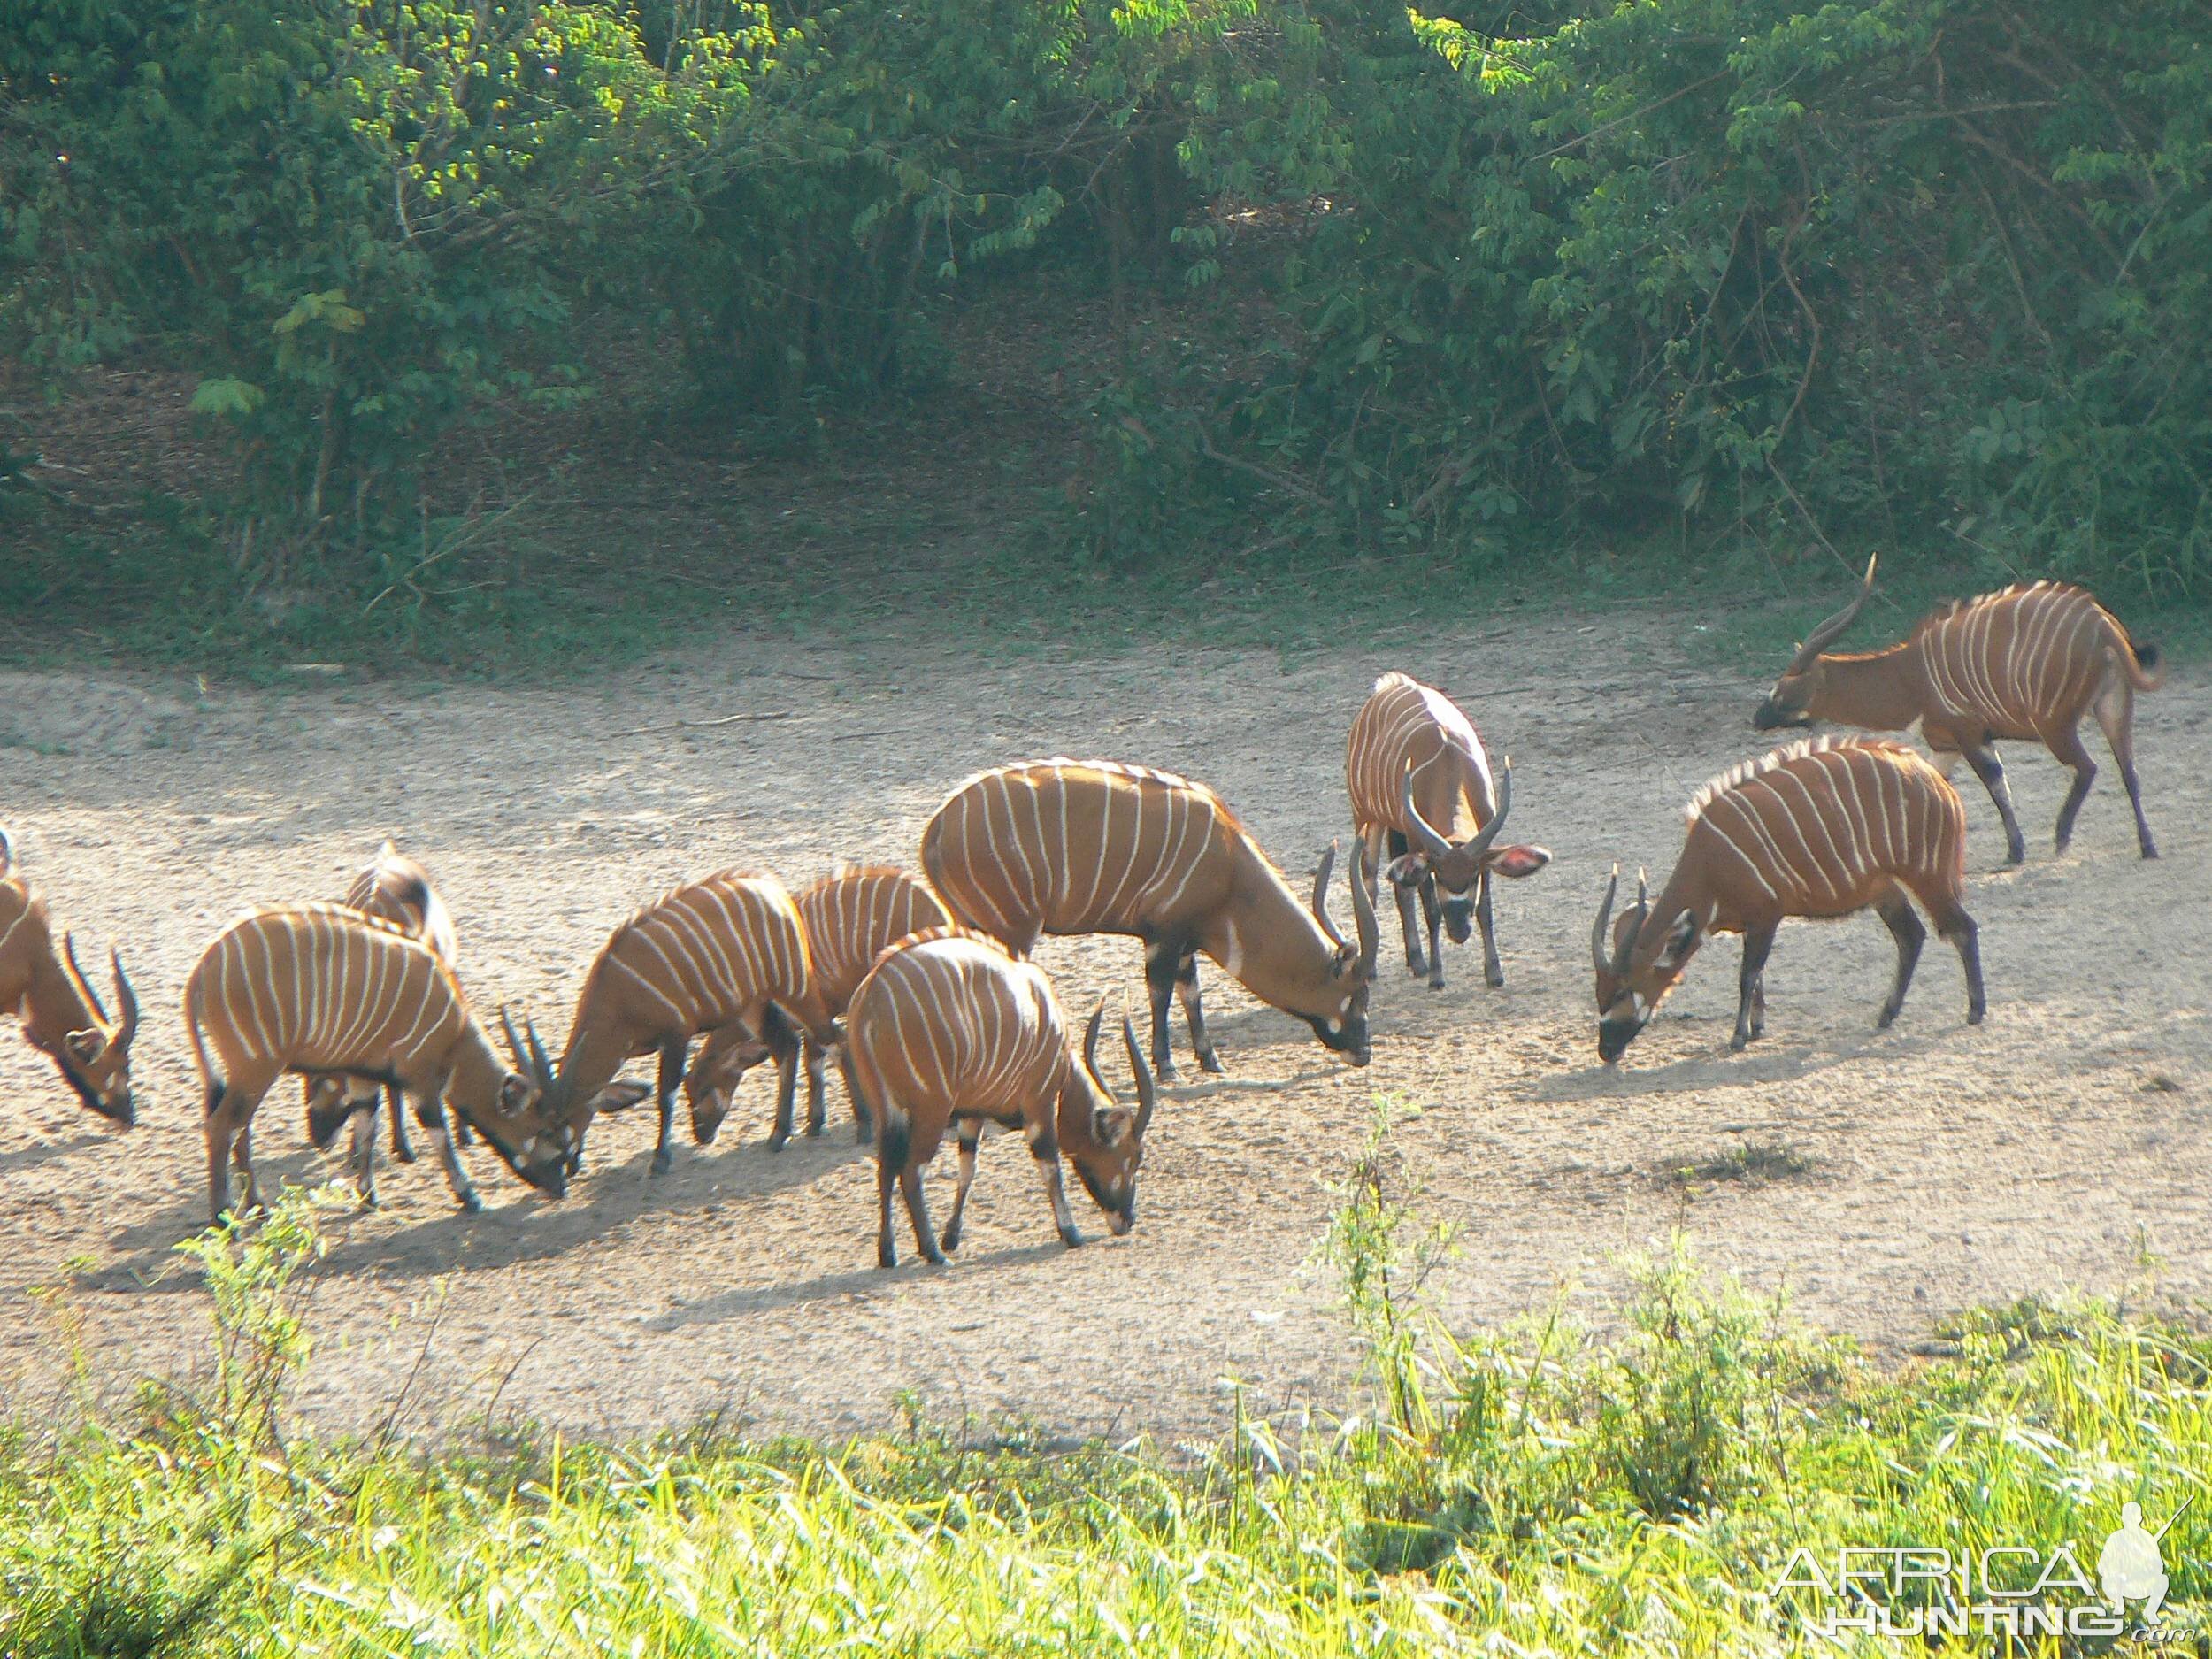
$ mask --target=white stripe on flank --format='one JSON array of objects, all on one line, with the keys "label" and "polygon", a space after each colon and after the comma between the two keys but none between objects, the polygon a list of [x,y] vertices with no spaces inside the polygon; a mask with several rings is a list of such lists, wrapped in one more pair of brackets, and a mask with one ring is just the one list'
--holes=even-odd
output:
[{"label": "white stripe on flank", "polygon": [[609,966],[618,969],[668,1010],[672,1018],[680,1022],[686,1018],[685,1010],[673,1002],[656,981],[642,975],[618,956],[610,953],[603,958]]}]

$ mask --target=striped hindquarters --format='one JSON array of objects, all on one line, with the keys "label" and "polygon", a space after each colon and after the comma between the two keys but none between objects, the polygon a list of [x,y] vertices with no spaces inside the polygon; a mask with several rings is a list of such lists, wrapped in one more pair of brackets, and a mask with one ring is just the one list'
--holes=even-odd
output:
[{"label": "striped hindquarters", "polygon": [[1238,845],[1249,841],[1235,818],[1210,789],[1171,774],[1113,763],[1061,758],[997,768],[963,783],[924,830],[920,856],[929,880],[954,915],[1025,954],[1041,933],[1129,932],[1178,920],[1217,900]]},{"label": "striped hindquarters", "polygon": [[426,943],[451,966],[457,968],[457,938],[450,916],[421,864],[400,853],[388,841],[378,857],[357,873],[343,901],[350,908],[394,925]]},{"label": "striped hindquarters", "polygon": [[2086,591],[2070,585],[2041,581],[1978,598],[1933,616],[1915,634],[1929,691],[1946,713],[1986,725],[1995,735],[2025,738],[2070,726],[2102,686],[2113,651],[2130,661],[2133,652],[2124,627]]},{"label": "striped hindquarters", "polygon": [[214,1048],[223,1074],[234,1079],[242,1071],[290,1069],[412,1078],[419,1075],[423,1060],[450,1049],[471,1019],[451,971],[426,947],[389,926],[341,905],[301,905],[258,912],[234,925],[210,944],[187,981],[186,1012],[196,1036]]},{"label": "striped hindquarters", "polygon": [[769,876],[729,870],[676,888],[632,916],[611,938],[591,971],[584,997],[603,977],[626,985],[666,1020],[666,1029],[689,1034],[726,1024],[768,999],[788,1007],[810,996],[811,979],[809,954],[798,911],[782,883]]},{"label": "striped hindquarters", "polygon": [[833,1016],[841,1012],[886,946],[910,934],[951,923],[952,916],[926,884],[903,871],[887,867],[843,868],[808,887],[795,900],[804,931],[815,989]]},{"label": "striped hindquarters", "polygon": [[1893,742],[1859,739],[1792,745],[1733,771],[1700,791],[1688,810],[1691,829],[1685,858],[1701,847],[1712,858],[1715,885],[1742,895],[1744,910],[1801,916],[1843,914],[1881,898],[1897,880],[1955,895],[1963,881],[1965,827],[1962,804],[1947,780],[1916,752]]},{"label": "striped hindquarters", "polygon": [[[1402,787],[1409,764],[1413,766],[1416,801],[1437,829],[1455,841],[1471,836],[1481,827],[1478,814],[1493,795],[1485,747],[1464,713],[1443,694],[1395,671],[1379,678],[1355,720],[1348,741],[1346,777],[1355,822],[1363,830],[1377,826],[1409,834],[1411,826],[1401,822]],[[1479,780],[1482,802],[1467,799],[1464,781],[1471,774]]]},{"label": "striped hindquarters", "polygon": [[1069,1063],[1061,1013],[1042,971],[1009,956],[995,941],[963,929],[933,930],[884,955],[856,989],[848,1012],[848,1043],[867,1097],[911,1114],[927,1109],[1010,1118],[1057,1092]]}]

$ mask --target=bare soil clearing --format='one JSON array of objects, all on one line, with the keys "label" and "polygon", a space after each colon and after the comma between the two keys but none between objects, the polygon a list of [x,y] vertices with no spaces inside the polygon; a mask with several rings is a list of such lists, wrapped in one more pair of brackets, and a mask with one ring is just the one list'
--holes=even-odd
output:
[{"label": "bare soil clearing", "polygon": [[[0,1033],[0,1375],[15,1411],[37,1412],[68,1387],[65,1339],[35,1287],[66,1285],[97,1378],[192,1370],[204,1362],[205,1300],[170,1253],[204,1213],[198,1093],[176,1002],[204,941],[250,902],[334,895],[388,832],[433,868],[462,929],[462,978],[484,1010],[511,1000],[557,1034],[603,938],[635,905],[688,873],[756,863],[798,884],[845,856],[911,861],[920,826],[955,782],[976,767],[1061,751],[1151,763],[1213,782],[1294,876],[1348,827],[1341,773],[1343,733],[1376,672],[1399,666],[1451,688],[1517,772],[1514,837],[1548,844],[1557,862],[1499,895],[1506,988],[1486,989],[1474,949],[1448,949],[1445,992],[1408,979],[1388,911],[1374,1065],[1354,1071],[1210,967],[1202,970],[1230,1075],[1171,1091],[1148,1146],[1136,1233],[1116,1241],[1078,1194],[1092,1247],[1064,1253],[1020,1144],[987,1142],[961,1258],[949,1270],[873,1268],[873,1176],[836,1093],[829,1136],[767,1154],[768,1081],[750,1080],[718,1144],[649,1179],[650,1113],[602,1120],[569,1199],[548,1204],[475,1151],[488,1214],[457,1214],[433,1159],[387,1172],[383,1212],[338,1221],[313,1294],[310,1408],[337,1425],[379,1421],[412,1374],[404,1422],[422,1430],[497,1405],[571,1427],[637,1432],[725,1411],[766,1426],[834,1433],[884,1425],[902,1390],[944,1415],[1019,1413],[1064,1432],[1211,1433],[1233,1375],[1265,1407],[1334,1399],[1353,1358],[1326,1280],[1302,1271],[1379,1094],[1419,1110],[1397,1133],[1431,1213],[1461,1225],[1461,1253],[1435,1282],[1455,1320],[1499,1320],[1544,1303],[1561,1285],[1612,1286],[1611,1253],[1682,1225],[1708,1260],[1889,1352],[1910,1348],[1948,1310],[2038,1291],[2139,1289],[2193,1304],[2212,1292],[2212,1027],[2204,974],[2212,695],[2190,671],[2139,705],[2139,750],[2162,861],[2139,862],[2124,797],[2108,764],[2066,857],[2049,851],[2066,773],[2040,752],[2008,750],[2031,859],[2007,873],[1993,808],[1963,772],[1992,1013],[1969,1030],[1955,953],[1932,938],[1900,1025],[1873,1031],[1893,949],[1878,920],[1785,929],[1769,972],[1769,1036],[1732,1057],[1735,941],[1714,946],[1617,1072],[1596,1064],[1586,934],[1608,864],[1670,863],[1691,790],[1763,745],[1747,720],[1772,664],[1650,674],[1651,618],[1610,617],[1388,638],[1295,662],[1167,649],[1099,660],[886,662],[760,646],[579,691],[358,686],[282,695],[42,672],[0,675],[0,823],[80,948],[120,942],[146,1005],[136,1132],[106,1134],[12,1031]],[[1079,1011],[1102,992],[1142,1005],[1136,945],[1048,941],[1041,956]],[[296,1089],[281,1086],[256,1121],[264,1181],[337,1174],[306,1148]],[[1774,1181],[1675,1179],[1748,1142],[1788,1145],[1808,1167]],[[949,1201],[950,1156],[932,1171],[933,1202]]]}]

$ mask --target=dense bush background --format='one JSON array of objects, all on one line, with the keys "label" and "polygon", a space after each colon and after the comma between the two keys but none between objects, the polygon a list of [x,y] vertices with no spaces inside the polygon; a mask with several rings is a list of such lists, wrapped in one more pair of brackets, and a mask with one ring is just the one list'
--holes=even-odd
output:
[{"label": "dense bush background", "polygon": [[[727,434],[762,448],[821,442],[830,411],[871,405],[922,430],[948,423],[949,317],[1013,285],[1071,316],[1102,300],[1110,321],[1099,373],[1064,395],[1091,435],[1078,480],[1055,494],[1052,540],[1111,569],[1173,569],[1196,548],[1397,548],[1465,571],[1544,542],[1638,543],[1653,559],[1729,534],[1901,544],[1906,561],[2068,572],[2138,601],[2201,595],[2212,572],[2212,13],[2190,0],[2091,8],[2066,0],[1654,0],[1618,6],[1525,0],[1428,19],[1382,0],[917,0],[795,13],[735,0],[647,0],[641,5],[452,0],[21,0],[0,15],[0,323],[16,373],[64,398],[86,365],[153,362],[192,375],[195,418],[225,457],[169,502],[242,590],[385,592],[432,555],[445,457],[460,430],[575,408]],[[0,509],[19,529],[44,510],[35,419],[0,434]],[[173,536],[134,558],[185,558]]]}]

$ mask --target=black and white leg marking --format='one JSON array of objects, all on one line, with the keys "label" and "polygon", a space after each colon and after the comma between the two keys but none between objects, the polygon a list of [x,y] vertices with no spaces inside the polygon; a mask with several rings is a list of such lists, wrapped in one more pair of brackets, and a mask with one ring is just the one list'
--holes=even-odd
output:
[{"label": "black and white leg marking", "polygon": [[1776,937],[1776,927],[1767,926],[1745,932],[1742,960],[1740,973],[1740,1004],[1730,1048],[1740,1051],[1763,1029],[1763,971]]},{"label": "black and white leg marking", "polygon": [[1486,868],[1479,878],[1479,895],[1476,904],[1476,917],[1483,953],[1486,984],[1494,988],[1502,987],[1504,983],[1502,964],[1495,943],[1493,903],[1494,879]]},{"label": "black and white leg marking", "polygon": [[683,1077],[689,1046],[687,1040],[678,1039],[664,1043],[659,1051],[657,1083],[658,1128],[656,1148],[650,1164],[650,1174],[657,1176],[666,1173],[672,1164],[672,1136],[676,1095]]},{"label": "black and white leg marking", "polygon": [[2078,730],[2068,732],[2055,739],[2051,745],[2055,757],[2076,772],[2075,780],[2062,805],[2056,825],[2055,845],[2057,851],[2063,852],[2070,841],[2079,811],[2094,780],[2098,769],[2081,740]]},{"label": "black and white leg marking", "polygon": [[364,1210],[373,1210],[380,1204],[374,1187],[374,1148],[380,1107],[378,1096],[372,1095],[365,1101],[356,1102],[349,1116],[350,1156],[357,1197]]},{"label": "black and white leg marking", "polygon": [[1419,895],[1428,947],[1428,987],[1433,990],[1444,988],[1441,945],[1442,913],[1436,879],[1432,872],[1425,873],[1420,884]]},{"label": "black and white leg marking", "polygon": [[1084,1241],[1075,1225],[1066,1197],[1055,1133],[1049,1124],[1028,1132],[1028,1144],[1043,1179],[1058,1233],[1064,1245],[1074,1248]]},{"label": "black and white leg marking", "polygon": [[1878,1016],[1878,1027],[1886,1029],[1893,1024],[1902,1008],[1928,932],[1909,899],[1901,892],[1877,907],[1878,912],[1891,932],[1897,945],[1898,957],[1893,987]]},{"label": "black and white leg marking", "polygon": [[941,1248],[948,1252],[956,1249],[960,1242],[964,1210],[974,1176],[978,1146],[984,1127],[980,1119],[964,1118],[956,1122],[958,1171],[955,1204],[941,1236]]},{"label": "black and white leg marking", "polygon": [[418,1099],[416,1109],[417,1123],[428,1133],[458,1205],[472,1214],[482,1210],[482,1202],[460,1160],[449,1125],[448,1111],[441,1098],[431,1096]]},{"label": "black and white leg marking", "polygon": [[1169,939],[1145,941],[1145,969],[1152,1022],[1152,1064],[1156,1077],[1164,1083],[1174,1081],[1175,1072],[1169,1036],[1169,1010],[1175,994],[1178,970],[1184,949],[1179,941]]},{"label": "black and white leg marking", "polygon": [[1200,993],[1196,953],[1187,949],[1177,966],[1176,992],[1180,1002],[1196,1057],[1202,1071],[1217,1075],[1225,1070],[1207,1033]]}]

